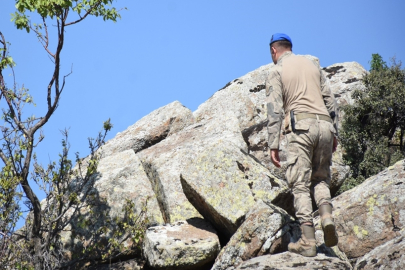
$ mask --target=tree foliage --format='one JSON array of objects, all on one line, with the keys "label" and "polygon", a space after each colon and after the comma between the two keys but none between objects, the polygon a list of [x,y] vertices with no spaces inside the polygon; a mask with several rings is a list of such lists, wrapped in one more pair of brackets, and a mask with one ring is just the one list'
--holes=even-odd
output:
[{"label": "tree foliage", "polygon": [[[90,235],[94,242],[82,247],[81,256],[74,258],[66,258],[61,241],[61,233],[68,230],[72,220],[79,221],[84,219],[81,215],[84,206],[94,215],[85,221],[90,225],[103,214],[106,221],[113,222],[106,212],[95,210],[93,186],[99,158],[97,151],[104,142],[105,136],[112,126],[109,120],[104,123],[102,132],[94,139],[89,138],[90,154],[84,161],[76,154],[76,167],[69,158],[69,147],[67,131],[63,131],[62,150],[58,160],[43,167],[37,160],[35,149],[44,138],[41,128],[45,125],[54,113],[59,104],[61,95],[65,88],[66,79],[69,74],[60,75],[61,58],[67,27],[79,23],[89,16],[99,16],[106,20],[116,21],[120,16],[119,11],[112,6],[113,0],[16,0],[16,12],[11,16],[16,28],[34,32],[43,47],[50,57],[53,67],[49,80],[44,86],[43,90],[46,94],[46,112],[41,116],[27,116],[23,107],[34,105],[34,99],[26,88],[17,86],[13,69],[15,63],[9,52],[9,44],[0,31],[0,98],[3,122],[0,127],[1,136],[0,155],[1,168],[0,175],[0,269],[52,269],[68,267],[73,263],[93,254],[97,246],[96,240],[108,229],[104,225]],[[103,248],[107,250],[108,258],[117,255],[117,250],[124,239],[125,230],[129,230],[134,236],[133,242],[136,243],[142,236],[144,213],[126,215],[125,225],[118,226],[119,235]],[[21,214],[21,200],[23,200],[30,212],[25,227],[16,232],[14,227]],[[46,199],[41,203],[32,186],[35,184],[46,193]],[[12,71],[13,79],[9,83],[3,76],[3,71],[8,68]],[[40,22],[35,23],[30,19],[33,14],[39,14]],[[133,212],[133,205],[129,204],[124,210]],[[56,26],[56,31],[48,31],[48,25]],[[50,42],[55,41],[56,47],[51,49]],[[72,237],[81,238],[80,234]]]},{"label": "tree foliage", "polygon": [[355,101],[353,105],[347,105],[342,108],[344,112],[344,118],[342,123],[341,142],[344,149],[344,159],[351,168],[352,172],[352,179],[345,184],[346,189],[361,182],[365,179],[379,172],[399,160],[404,158],[405,154],[404,136],[405,126],[405,70],[401,69],[401,63],[397,63],[393,58],[389,67],[379,54],[373,54],[372,56],[370,72],[364,75],[363,79],[364,89],[353,90],[352,97]]}]

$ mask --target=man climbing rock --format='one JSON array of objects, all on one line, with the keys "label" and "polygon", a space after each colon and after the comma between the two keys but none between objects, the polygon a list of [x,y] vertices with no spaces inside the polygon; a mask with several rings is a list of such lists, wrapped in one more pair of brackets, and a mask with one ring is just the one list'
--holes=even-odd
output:
[{"label": "man climbing rock", "polygon": [[337,104],[324,76],[316,63],[304,57],[292,54],[292,40],[285,34],[277,33],[272,36],[270,43],[270,51],[272,59],[275,65],[271,70],[266,83],[266,95],[268,115],[268,121],[269,145],[272,163],[277,167],[281,167],[279,155],[279,139],[284,117],[284,126],[283,131],[286,135],[288,143],[287,147],[286,178],[294,196],[294,205],[297,218],[301,225],[302,235],[298,242],[288,244],[289,251],[306,256],[316,256],[315,232],[312,217],[313,212],[310,192],[312,192],[319,210],[326,245],[330,247],[336,245],[338,241],[333,220],[330,190],[330,167],[333,153],[337,146],[337,130],[338,112]]}]

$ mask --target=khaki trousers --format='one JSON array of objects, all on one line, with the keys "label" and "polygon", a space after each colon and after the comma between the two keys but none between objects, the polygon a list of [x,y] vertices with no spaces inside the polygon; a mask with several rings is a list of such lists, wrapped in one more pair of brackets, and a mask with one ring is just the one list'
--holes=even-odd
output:
[{"label": "khaki trousers", "polygon": [[317,207],[325,203],[331,203],[330,186],[331,175],[330,174],[330,167],[332,160],[332,153],[334,130],[332,123],[322,120],[308,118],[295,122],[296,133],[292,132],[287,135],[288,144],[287,149],[286,178],[294,196],[294,205],[296,212],[296,216],[301,224],[305,222],[309,222],[313,223],[312,216],[313,211],[310,193],[313,193]]}]

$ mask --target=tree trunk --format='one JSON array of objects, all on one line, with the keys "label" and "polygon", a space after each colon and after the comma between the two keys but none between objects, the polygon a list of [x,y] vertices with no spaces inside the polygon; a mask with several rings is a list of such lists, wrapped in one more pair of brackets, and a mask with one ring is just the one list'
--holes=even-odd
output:
[{"label": "tree trunk", "polygon": [[34,251],[34,262],[35,270],[42,270],[42,266],[41,259],[42,261],[41,238],[41,234],[40,236],[41,228],[41,216],[42,216],[40,203],[38,198],[32,190],[27,180],[27,177],[25,177],[21,184],[25,194],[30,201],[32,205],[33,209],[33,217],[34,215],[31,233],[31,240],[33,245]]}]

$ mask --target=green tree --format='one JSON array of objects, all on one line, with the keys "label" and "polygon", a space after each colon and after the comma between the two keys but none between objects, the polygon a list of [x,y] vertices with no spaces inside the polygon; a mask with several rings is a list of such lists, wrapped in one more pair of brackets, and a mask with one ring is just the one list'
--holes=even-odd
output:
[{"label": "green tree", "polygon": [[[68,157],[69,149],[67,131],[62,141],[62,150],[59,161],[51,163],[44,168],[37,161],[34,150],[44,138],[40,130],[53,115],[59,104],[61,95],[65,88],[66,78],[69,74],[60,75],[61,58],[67,27],[81,22],[89,16],[101,17],[105,20],[116,21],[120,16],[119,11],[112,6],[114,0],[16,0],[16,12],[11,16],[17,28],[33,31],[53,62],[53,71],[43,90],[46,94],[47,109],[44,115],[25,117],[24,107],[35,104],[27,88],[18,88],[14,80],[9,84],[3,76],[3,71],[7,68],[13,69],[15,63],[9,53],[9,44],[0,31],[0,99],[4,124],[0,127],[1,131],[0,159],[3,164],[0,173],[0,268],[21,269],[53,269],[68,265],[62,253],[59,233],[69,224],[69,218],[79,211],[86,197],[90,196],[87,191],[94,181],[93,173],[96,171],[98,162],[97,149],[103,144],[106,134],[112,127],[108,119],[104,124],[104,130],[94,139],[89,140],[91,152],[85,163],[76,155],[77,169],[72,169],[73,163]],[[16,222],[21,214],[20,201],[22,197],[26,198],[26,204],[31,212],[25,227],[26,233],[15,234],[14,230]],[[31,185],[35,183],[47,194],[45,202],[41,204]],[[48,31],[48,25],[56,26],[55,40],[56,48],[50,48],[53,31]],[[37,14],[42,20],[39,24],[31,21],[31,14]],[[34,181],[29,181],[30,175]]]},{"label": "green tree", "polygon": [[352,97],[355,101],[353,105],[347,105],[342,108],[345,114],[342,122],[341,141],[344,151],[344,159],[351,168],[352,172],[352,179],[348,181],[344,184],[343,189],[347,189],[356,185],[365,179],[379,172],[399,160],[404,158],[405,154],[404,136],[405,124],[405,71],[401,68],[401,64],[392,59],[389,67],[379,54],[373,54],[372,56],[370,72],[364,75],[363,79],[364,89],[353,90]]}]

